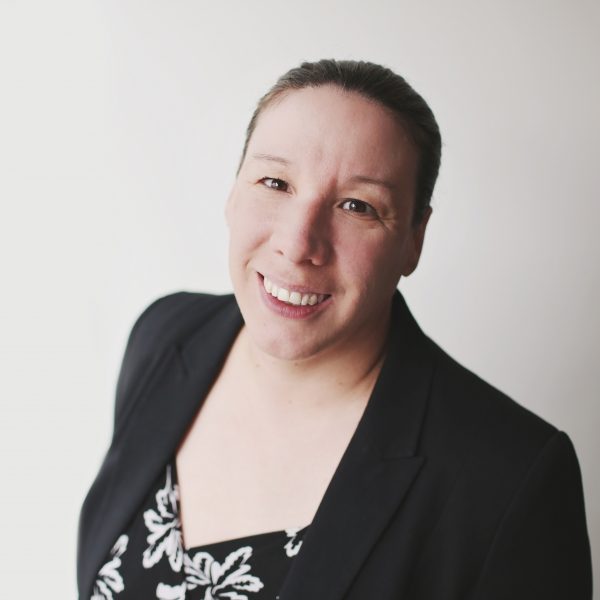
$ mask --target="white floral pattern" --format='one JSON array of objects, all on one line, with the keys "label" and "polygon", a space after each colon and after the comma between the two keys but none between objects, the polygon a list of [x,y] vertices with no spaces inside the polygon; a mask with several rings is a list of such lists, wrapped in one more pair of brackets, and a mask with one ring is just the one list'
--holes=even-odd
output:
[{"label": "white floral pattern", "polygon": [[116,542],[110,552],[111,559],[101,567],[96,580],[91,598],[91,600],[114,600],[114,595],[124,590],[124,582],[119,570],[122,564],[121,558],[127,549],[129,539],[127,535],[121,535]]},{"label": "white floral pattern", "polygon": [[158,584],[156,592],[156,596],[158,600],[185,600],[188,587],[185,581],[184,583],[180,584],[181,585],[172,586],[162,583]]},{"label": "white floral pattern", "polygon": [[172,482],[171,465],[168,465],[166,471],[166,479],[164,487],[158,490],[156,497],[157,510],[150,509],[145,511],[143,516],[146,527],[150,533],[147,537],[148,546],[143,555],[143,567],[149,569],[159,562],[163,555],[167,556],[172,569],[177,572],[181,570],[183,559],[183,543],[178,510],[179,492],[178,486]]},{"label": "white floral pattern", "polygon": [[297,540],[298,533],[303,527],[296,527],[284,530],[289,539],[285,545],[284,548],[288,557],[292,557],[298,554],[302,544],[302,540]]},{"label": "white floral pattern", "polygon": [[[298,527],[248,537],[243,546],[236,546],[233,539],[209,547],[186,550],[183,545],[183,537],[179,513],[179,492],[175,461],[167,465],[127,530],[127,535],[121,535],[111,550],[105,564],[100,569],[94,584],[91,600],[137,600],[142,597],[163,600],[256,600],[277,597],[275,587],[279,585],[279,565],[275,571],[269,566],[284,562],[297,555],[302,544],[303,528]],[[257,552],[252,567],[249,562],[256,548]],[[273,544],[275,534],[279,536]]]},{"label": "white floral pattern", "polygon": [[186,578],[185,583],[177,586],[170,586],[162,583],[157,586],[157,600],[185,600],[187,591],[200,587],[204,588],[204,600],[248,600],[248,596],[244,594],[238,594],[237,591],[256,592],[263,588],[263,584],[259,578],[248,573],[252,567],[245,562],[252,556],[252,547],[244,546],[230,553],[222,564],[215,560],[210,553],[203,551],[197,551],[192,558],[188,554],[184,554],[184,567]]}]

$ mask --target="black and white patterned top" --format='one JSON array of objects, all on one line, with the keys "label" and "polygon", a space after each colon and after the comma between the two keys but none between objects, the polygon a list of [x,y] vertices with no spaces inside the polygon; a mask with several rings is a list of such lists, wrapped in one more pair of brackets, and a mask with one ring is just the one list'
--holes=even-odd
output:
[{"label": "black and white patterned top", "polygon": [[188,549],[184,548],[179,512],[179,492],[175,464],[173,460],[160,475],[147,498],[123,535],[118,538],[100,570],[93,588],[91,600],[138,600],[142,598],[163,600],[276,600],[292,561],[299,552],[307,526],[243,537]]}]

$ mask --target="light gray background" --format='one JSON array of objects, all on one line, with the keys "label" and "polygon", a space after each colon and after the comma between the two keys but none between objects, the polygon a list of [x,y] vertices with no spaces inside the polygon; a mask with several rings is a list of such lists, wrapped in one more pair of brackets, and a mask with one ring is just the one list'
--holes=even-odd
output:
[{"label": "light gray background", "polygon": [[75,596],[74,567],[77,513],[109,441],[115,380],[128,331],[139,312],[156,296],[178,290],[229,291],[223,204],[234,176],[245,127],[256,100],[279,74],[303,60],[325,57],[368,59],[386,64],[404,75],[428,100],[438,118],[445,142],[443,164],[420,268],[400,285],[422,327],[455,358],[538,414],[570,433],[583,469],[589,527],[596,559],[600,556],[599,413],[600,254],[598,141],[600,136],[599,2],[584,0],[468,1],[220,1],[133,2],[128,0],[35,2],[2,0],[0,16],[1,106],[0,115],[1,397],[0,443],[2,492],[2,596],[64,598]]}]

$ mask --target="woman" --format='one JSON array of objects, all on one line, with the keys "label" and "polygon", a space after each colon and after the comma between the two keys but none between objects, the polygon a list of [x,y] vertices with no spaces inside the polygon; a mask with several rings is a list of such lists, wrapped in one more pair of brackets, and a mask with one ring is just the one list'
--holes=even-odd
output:
[{"label": "woman", "polygon": [[303,600],[398,599],[591,598],[590,560],[579,468],[570,439],[458,365],[420,331],[395,286],[417,266],[431,209],[429,205],[439,166],[441,142],[437,125],[428,106],[403,79],[383,67],[369,63],[324,61],[306,64],[285,74],[260,102],[250,124],[238,175],[225,209],[230,235],[230,270],[235,296],[180,293],[155,301],[138,320],[130,336],[118,384],[113,442],[82,510],[79,545],[79,590],[82,598],[210,598]]}]

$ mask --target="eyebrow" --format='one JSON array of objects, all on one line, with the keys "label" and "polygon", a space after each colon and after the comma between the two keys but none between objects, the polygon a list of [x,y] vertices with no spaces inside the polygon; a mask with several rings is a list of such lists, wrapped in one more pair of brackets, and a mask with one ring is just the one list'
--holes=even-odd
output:
[{"label": "eyebrow", "polygon": [[376,185],[383,187],[391,191],[395,191],[397,187],[396,185],[388,181],[375,178],[367,176],[359,175],[355,175],[350,178],[351,182],[365,183],[369,184]]},{"label": "eyebrow", "polygon": [[291,161],[282,157],[277,156],[269,154],[260,153],[256,153],[251,156],[256,159],[261,160],[278,163],[287,166],[291,165]]}]

